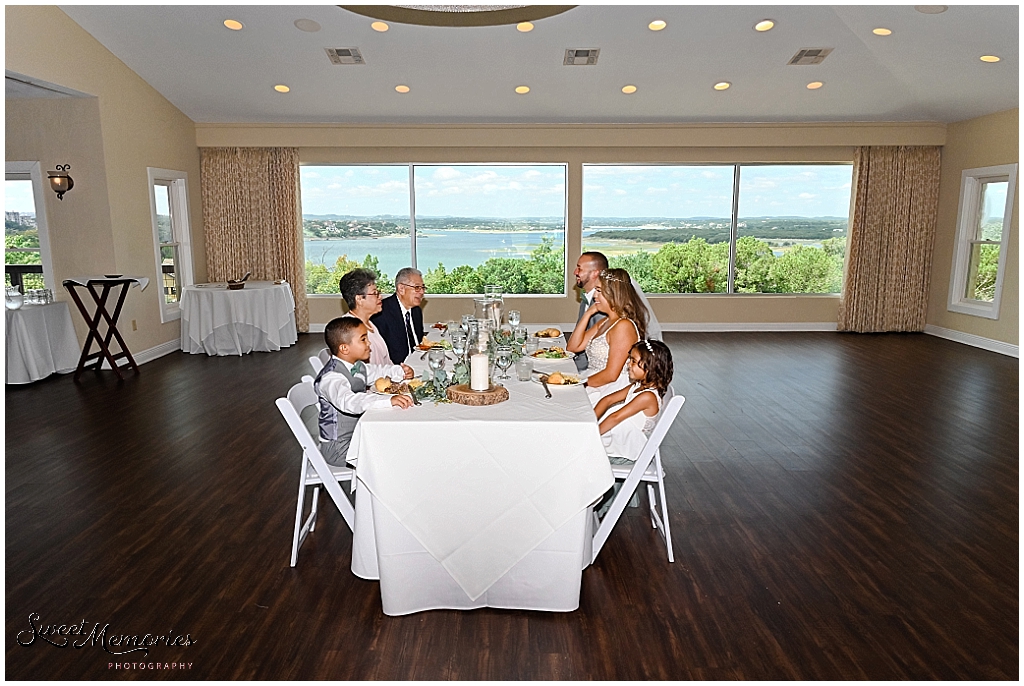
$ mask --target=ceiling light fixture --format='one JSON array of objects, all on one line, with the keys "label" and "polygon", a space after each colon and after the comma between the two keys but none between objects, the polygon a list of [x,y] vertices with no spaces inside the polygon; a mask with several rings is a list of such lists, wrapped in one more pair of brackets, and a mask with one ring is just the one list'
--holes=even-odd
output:
[{"label": "ceiling light fixture", "polygon": [[307,19],[298,19],[293,24],[300,30],[311,33],[320,31],[322,28],[320,24],[315,21]]},{"label": "ceiling light fixture", "polygon": [[243,28],[243,24],[236,20],[228,19],[223,22],[224,26],[229,29],[235,31],[241,30]]},{"label": "ceiling light fixture", "polygon": [[713,87],[715,90],[722,91],[729,89],[732,83],[723,81],[716,83]]},{"label": "ceiling light fixture", "polygon": [[526,94],[530,92],[530,88],[528,86],[522,85],[518,86],[514,89],[517,94]]},{"label": "ceiling light fixture", "polygon": [[622,87],[621,91],[625,94],[632,94],[637,91],[637,87],[634,85],[627,85]]},{"label": "ceiling light fixture", "polygon": [[888,36],[892,34],[892,30],[885,28],[880,28],[873,29],[872,34],[879,36]]},{"label": "ceiling light fixture", "polygon": [[384,22],[377,21],[371,23],[371,28],[378,32],[385,32],[389,30],[389,25]]},{"label": "ceiling light fixture", "polygon": [[999,62],[1001,58],[997,56],[991,55],[984,55],[979,58],[982,62],[993,63]]},{"label": "ceiling light fixture", "polygon": [[939,14],[944,12],[949,8],[944,5],[916,5],[914,10],[924,14]]},{"label": "ceiling light fixture", "polygon": [[534,24],[530,22],[526,21],[527,22],[521,22],[516,25],[516,29],[520,32],[524,32],[523,33],[532,31],[534,28]]},{"label": "ceiling light fixture", "polygon": [[410,89],[411,90],[409,86],[400,84],[395,87],[396,92],[404,94],[410,92]]},{"label": "ceiling light fixture", "polygon": [[515,25],[525,22],[532,22],[566,12],[574,8],[574,5],[409,5],[338,5],[343,9],[369,18],[395,23],[441,27],[457,27],[462,28],[488,26]]},{"label": "ceiling light fixture", "polygon": [[287,86],[282,84],[274,85],[274,90],[280,93],[288,93],[291,89]]},{"label": "ceiling light fixture", "polygon": [[807,84],[806,88],[810,90],[816,90],[821,88],[825,84],[819,81],[815,81]]},{"label": "ceiling light fixture", "polygon": [[771,30],[775,25],[775,21],[768,19],[766,19],[761,21],[754,25],[754,30],[760,32],[765,32]]},{"label": "ceiling light fixture", "polygon": [[649,23],[648,28],[652,31],[659,31],[667,27],[667,23],[663,20],[656,20]]}]

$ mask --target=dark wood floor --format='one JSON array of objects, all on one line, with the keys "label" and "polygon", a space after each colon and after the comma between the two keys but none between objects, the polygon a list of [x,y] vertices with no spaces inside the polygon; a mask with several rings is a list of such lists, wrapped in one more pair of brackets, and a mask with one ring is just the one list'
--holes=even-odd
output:
[{"label": "dark wood floor", "polygon": [[[298,464],[296,447],[272,401],[308,370],[306,357],[323,346],[320,335],[301,336],[298,346],[278,353],[220,359],[174,354],[142,366],[142,374],[118,386],[110,373],[87,373],[79,386],[66,375],[6,391],[6,677],[13,679],[147,678],[520,679],[1018,679],[1018,360],[923,335],[759,334],[668,334],[677,367],[675,388],[688,398],[664,449],[677,562],[669,565],[641,510],[628,510],[595,565],[584,572],[580,610],[567,614],[491,610],[435,611],[397,618],[382,616],[378,585],[350,574],[351,535],[331,505],[301,551],[298,568],[287,567]],[[31,638],[29,615],[40,625],[109,625],[107,634],[189,634],[194,646],[154,646],[148,655],[112,656],[98,646],[60,648]],[[155,668],[118,672],[107,665],[143,660]]]}]

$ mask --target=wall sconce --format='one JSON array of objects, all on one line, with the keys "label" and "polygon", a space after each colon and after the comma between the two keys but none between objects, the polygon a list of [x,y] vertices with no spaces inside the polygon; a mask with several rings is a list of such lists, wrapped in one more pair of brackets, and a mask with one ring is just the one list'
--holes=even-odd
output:
[{"label": "wall sconce", "polygon": [[56,170],[48,172],[48,176],[51,188],[57,193],[58,200],[62,200],[65,193],[73,188],[74,184],[73,180],[67,172],[71,169],[69,164],[63,165],[56,165]]}]

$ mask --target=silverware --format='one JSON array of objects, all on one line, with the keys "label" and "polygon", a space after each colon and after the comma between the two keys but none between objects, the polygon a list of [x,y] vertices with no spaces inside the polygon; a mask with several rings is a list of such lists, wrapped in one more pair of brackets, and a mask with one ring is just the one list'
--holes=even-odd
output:
[{"label": "silverware", "polygon": [[414,405],[420,406],[421,402],[417,399],[414,393],[415,392],[410,392],[410,396],[412,399]]},{"label": "silverware", "polygon": [[552,396],[549,388],[547,384],[547,375],[539,377],[546,394],[546,398],[550,399]]}]

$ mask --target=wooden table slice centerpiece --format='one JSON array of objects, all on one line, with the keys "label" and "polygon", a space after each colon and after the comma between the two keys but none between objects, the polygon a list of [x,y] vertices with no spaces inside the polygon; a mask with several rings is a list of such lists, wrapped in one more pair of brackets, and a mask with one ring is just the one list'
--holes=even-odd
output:
[{"label": "wooden table slice centerpiece", "polygon": [[482,391],[472,390],[468,384],[451,385],[446,391],[447,397],[451,402],[471,406],[484,406],[497,404],[509,399],[508,390],[502,386],[492,384],[488,390]]}]

